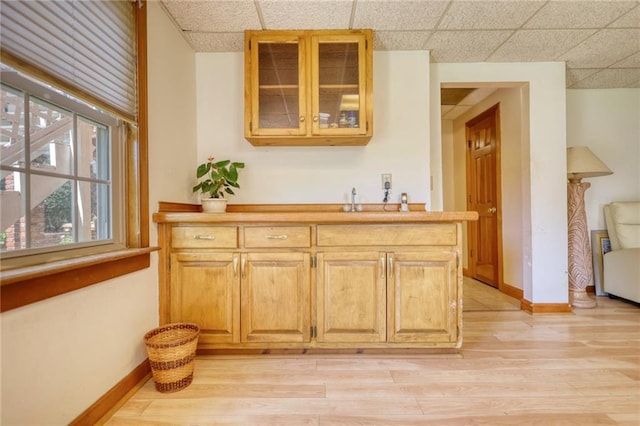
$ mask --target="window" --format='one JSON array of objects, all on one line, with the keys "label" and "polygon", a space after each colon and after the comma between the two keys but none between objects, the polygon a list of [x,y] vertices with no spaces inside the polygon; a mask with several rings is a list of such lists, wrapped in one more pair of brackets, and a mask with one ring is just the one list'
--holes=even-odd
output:
[{"label": "window", "polygon": [[131,1],[89,2],[78,0],[59,0],[54,2],[6,1],[0,9],[0,57],[0,114],[0,220],[0,312],[149,267],[148,226],[146,52],[146,0]]},{"label": "window", "polygon": [[122,164],[122,121],[115,117],[27,78],[5,67],[1,75],[0,100],[2,111],[0,142],[0,185],[2,197],[0,251],[4,259],[29,254],[43,253],[113,244],[124,246],[122,223],[118,213],[123,209],[119,200],[124,198],[120,170],[115,169],[115,165]]}]

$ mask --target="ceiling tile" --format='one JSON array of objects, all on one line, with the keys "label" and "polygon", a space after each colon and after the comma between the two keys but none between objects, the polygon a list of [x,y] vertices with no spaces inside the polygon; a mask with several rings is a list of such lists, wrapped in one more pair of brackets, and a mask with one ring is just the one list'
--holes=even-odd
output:
[{"label": "ceiling tile", "polygon": [[520,27],[544,4],[538,1],[453,1],[444,16],[437,29],[515,29]]},{"label": "ceiling tile", "polygon": [[488,58],[489,61],[509,62],[528,61],[548,61],[556,58],[581,42],[597,31],[592,29],[586,30],[575,29],[561,30],[521,30],[517,31]]},{"label": "ceiling tile", "polygon": [[191,32],[189,33],[185,33],[186,37],[197,52],[229,52],[233,51],[238,52],[243,51],[244,47],[244,32],[234,33],[211,33]]},{"label": "ceiling tile", "polygon": [[534,17],[525,24],[524,28],[597,28],[605,26],[633,8],[638,3],[634,1],[556,1],[549,1],[538,11]]},{"label": "ceiling tile", "polygon": [[431,51],[431,56],[435,62],[476,62],[483,61],[501,44],[513,33],[510,31],[436,31],[427,42],[424,48]]},{"label": "ceiling tile", "polygon": [[640,81],[640,69],[627,68],[629,69],[607,69],[601,70],[571,86],[572,89],[606,88],[623,88],[635,85]]},{"label": "ceiling tile", "polygon": [[608,26],[611,28],[636,28],[640,27],[640,3],[636,2],[637,6],[633,9]]},{"label": "ceiling tile", "polygon": [[356,28],[375,28],[379,30],[429,30],[434,29],[440,17],[446,8],[448,1],[433,0],[434,1],[389,1],[357,0],[353,26]]},{"label": "ceiling tile", "polygon": [[613,64],[612,64],[611,68],[640,68],[640,52],[639,52],[624,59],[620,61]]},{"label": "ceiling tile", "polygon": [[430,31],[376,31],[374,34],[374,50],[420,50],[428,38],[431,33]]},{"label": "ceiling tile", "polygon": [[570,67],[574,68],[590,68],[607,67],[626,58],[640,50],[640,28],[634,29],[606,29],[598,31],[592,36],[577,46],[561,56],[559,59],[567,61]]},{"label": "ceiling tile", "polygon": [[164,5],[181,29],[187,31],[210,32],[244,31],[246,29],[261,29],[261,26],[255,6],[252,1],[236,1],[227,0],[205,1],[190,1],[162,0]]},{"label": "ceiling tile", "polygon": [[570,87],[580,81],[598,72],[600,70],[597,68],[568,68],[566,71],[566,86]]},{"label": "ceiling tile", "polygon": [[258,0],[257,2],[261,10],[266,30],[281,29],[348,29],[352,10],[353,0],[333,0],[329,1],[313,0],[301,1],[279,0]]}]

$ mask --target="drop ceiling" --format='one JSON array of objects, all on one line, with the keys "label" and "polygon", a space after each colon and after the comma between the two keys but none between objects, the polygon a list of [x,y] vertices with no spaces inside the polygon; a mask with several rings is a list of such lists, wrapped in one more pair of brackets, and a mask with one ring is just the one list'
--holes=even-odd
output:
[{"label": "drop ceiling", "polygon": [[433,62],[448,63],[483,62],[530,62],[563,61],[567,68],[567,88],[582,89],[611,88],[640,88],[640,1],[608,0],[587,1],[577,0],[502,0],[496,1],[480,0],[228,0],[161,0],[164,7],[196,52],[239,52],[243,50],[244,29],[331,29],[370,28],[374,30],[374,50],[429,50]]}]

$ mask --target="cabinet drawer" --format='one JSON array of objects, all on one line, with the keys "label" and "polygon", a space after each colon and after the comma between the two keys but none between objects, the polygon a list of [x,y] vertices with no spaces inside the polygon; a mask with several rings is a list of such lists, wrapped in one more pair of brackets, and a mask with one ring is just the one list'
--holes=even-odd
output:
[{"label": "cabinet drawer", "polygon": [[244,245],[248,248],[289,248],[298,247],[303,248],[311,246],[311,228],[308,226],[294,226],[288,227],[278,226],[276,227],[245,227],[244,232]]},{"label": "cabinet drawer", "polygon": [[413,225],[395,224],[383,224],[331,225],[317,225],[317,246],[392,246],[405,245],[409,246],[428,245],[457,245],[456,224],[448,223],[440,224]]},{"label": "cabinet drawer", "polygon": [[237,227],[233,226],[190,226],[186,227],[172,227],[172,247],[177,248],[238,248],[238,234]]}]

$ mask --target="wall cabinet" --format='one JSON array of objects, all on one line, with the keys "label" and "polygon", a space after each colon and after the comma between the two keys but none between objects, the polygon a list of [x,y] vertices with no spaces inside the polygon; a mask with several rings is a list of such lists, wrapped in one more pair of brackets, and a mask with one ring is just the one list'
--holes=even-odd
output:
[{"label": "wall cabinet", "polygon": [[245,31],[245,138],[254,145],[366,145],[373,135],[372,69],[372,30],[278,31]]},{"label": "wall cabinet", "polygon": [[[328,216],[301,213],[297,222],[265,224],[268,214],[227,214],[188,216],[203,223],[176,220],[159,224],[160,262],[160,322],[195,322],[201,327],[200,349],[222,350],[321,349],[393,349],[458,348],[461,344],[462,279],[459,257],[461,242],[461,223],[440,221],[433,223],[322,223]],[[219,217],[236,218],[233,223],[217,224],[207,223]],[[338,213],[345,218],[354,218],[353,214]],[[416,213],[417,218],[429,213]]]}]

